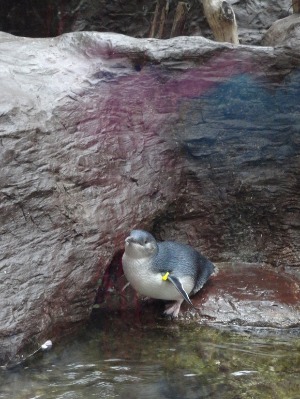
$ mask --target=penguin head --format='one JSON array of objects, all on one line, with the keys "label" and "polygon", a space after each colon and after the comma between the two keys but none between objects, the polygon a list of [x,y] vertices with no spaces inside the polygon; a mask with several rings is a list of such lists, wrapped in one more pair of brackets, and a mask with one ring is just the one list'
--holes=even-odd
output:
[{"label": "penguin head", "polygon": [[154,237],[149,233],[143,230],[132,230],[129,236],[125,240],[125,253],[130,256],[136,259],[140,258],[144,258],[151,257],[156,254],[158,250],[158,246],[156,241]]}]

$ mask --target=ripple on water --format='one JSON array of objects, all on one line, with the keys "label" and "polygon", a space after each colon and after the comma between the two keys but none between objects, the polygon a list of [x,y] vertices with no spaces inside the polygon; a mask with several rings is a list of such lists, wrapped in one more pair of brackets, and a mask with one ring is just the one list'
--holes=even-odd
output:
[{"label": "ripple on water", "polygon": [[44,353],[39,359],[32,359],[25,367],[0,373],[0,399],[72,399],[107,398],[184,399],[218,398],[227,399],[237,398],[292,399],[299,397],[300,387],[299,377],[300,369],[300,334],[278,336],[270,331],[261,335],[256,335],[246,331],[228,331],[191,324],[186,326],[173,322],[156,321],[156,324],[147,325],[130,323],[119,318],[110,317],[101,321],[100,325],[95,325],[84,330],[77,336],[53,347],[52,351]]}]

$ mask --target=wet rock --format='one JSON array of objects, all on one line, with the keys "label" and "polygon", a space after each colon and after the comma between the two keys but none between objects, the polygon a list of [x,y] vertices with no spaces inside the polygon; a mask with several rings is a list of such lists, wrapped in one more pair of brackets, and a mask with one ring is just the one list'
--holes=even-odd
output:
[{"label": "wet rock", "polygon": [[300,279],[283,271],[276,271],[265,266],[257,264],[245,264],[235,263],[233,264],[219,264],[219,271],[216,276],[213,276],[205,288],[197,295],[193,298],[193,302],[200,310],[200,320],[213,324],[220,324],[244,326],[281,328],[300,326]]},{"label": "wet rock", "polygon": [[272,25],[266,33],[262,41],[262,45],[269,46],[285,46],[293,48],[299,48],[300,40],[300,14],[294,14],[290,16],[279,20],[273,23]]},{"label": "wet rock", "polygon": [[19,356],[24,347],[38,347],[46,340],[55,338],[88,318],[94,302],[97,286],[115,255],[122,250],[124,238],[133,227],[150,229],[162,236],[189,243],[200,249],[214,261],[255,261],[299,266],[299,111],[299,54],[283,49],[240,47],[217,43],[198,37],[180,37],[169,41],[139,40],[115,34],[93,33],[70,34],[52,39],[30,39],[1,34],[0,41],[0,141],[0,212],[1,224],[0,296],[2,307],[0,314],[1,336],[0,359],[4,363]]}]

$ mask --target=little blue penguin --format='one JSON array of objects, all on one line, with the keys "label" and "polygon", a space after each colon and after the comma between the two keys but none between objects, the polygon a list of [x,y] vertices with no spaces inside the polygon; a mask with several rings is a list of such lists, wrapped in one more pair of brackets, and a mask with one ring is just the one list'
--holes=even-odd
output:
[{"label": "little blue penguin", "polygon": [[177,301],[166,309],[164,313],[169,316],[174,317],[178,316],[182,302],[186,300],[192,307],[193,305],[189,297],[200,290],[214,271],[214,266],[211,262],[198,252],[188,245],[183,244],[171,241],[157,242],[155,238],[150,233],[143,230],[133,230],[125,240],[125,250],[122,260],[124,273],[128,281],[136,291],[145,296],[157,299]]}]

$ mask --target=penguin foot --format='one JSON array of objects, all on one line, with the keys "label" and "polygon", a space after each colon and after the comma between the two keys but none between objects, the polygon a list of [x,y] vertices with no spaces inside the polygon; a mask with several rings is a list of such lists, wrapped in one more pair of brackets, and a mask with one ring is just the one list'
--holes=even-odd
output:
[{"label": "penguin foot", "polygon": [[173,318],[177,318],[180,310],[181,305],[184,300],[185,299],[180,299],[170,306],[165,309],[164,314],[164,315],[169,316]]}]

